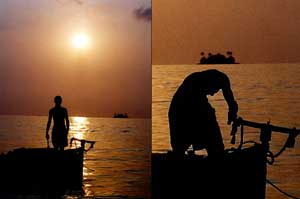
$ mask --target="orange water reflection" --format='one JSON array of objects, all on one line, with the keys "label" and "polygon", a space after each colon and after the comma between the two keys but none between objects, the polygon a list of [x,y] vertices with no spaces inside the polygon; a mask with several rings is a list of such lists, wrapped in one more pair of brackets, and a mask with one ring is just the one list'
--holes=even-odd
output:
[{"label": "orange water reflection", "polygon": [[[87,139],[87,133],[89,130],[89,126],[90,122],[88,118],[86,117],[72,117],[70,121],[70,137],[74,137],[78,139]],[[89,176],[93,175],[93,170],[87,168],[85,163],[84,161],[83,173],[84,187],[83,187],[85,195],[86,196],[91,196],[94,194],[92,190],[91,192],[91,184],[86,182],[86,181],[89,177]],[[77,145],[77,146],[81,143],[76,143]]]},{"label": "orange water reflection", "polygon": [[79,139],[86,139],[86,132],[88,131],[89,127],[89,123],[90,123],[87,117],[72,117],[70,121],[70,136]]},{"label": "orange water reflection", "polygon": [[[300,69],[298,65],[294,64],[253,64],[249,65],[241,64],[238,66],[218,66],[218,70],[222,71],[229,75],[236,99],[239,105],[239,116],[252,121],[263,122],[270,120],[272,124],[291,128],[300,126],[299,117],[300,104],[298,100],[300,96],[299,88],[299,75]],[[196,65],[187,65],[183,66],[177,65],[162,66],[153,66],[152,75],[153,80],[152,85],[153,92],[152,93],[152,152],[165,152],[171,149],[169,134],[168,111],[172,97],[185,77],[193,72],[211,69],[211,66],[207,65],[200,68]],[[273,166],[268,166],[268,178],[285,191],[292,195],[299,196],[300,178],[300,147],[299,142],[300,138],[297,138],[295,148],[286,150],[276,161]],[[231,138],[230,134],[231,126],[226,125],[227,117],[227,105],[221,93],[219,93],[214,96],[209,98],[210,102],[217,112],[216,113],[226,148],[231,148],[232,146],[230,142]],[[271,151],[278,152],[281,148],[288,137],[273,132],[271,143]],[[251,128],[245,128],[245,134],[244,141],[253,140],[258,142],[260,138],[258,130]],[[266,198],[283,198],[282,194],[268,184],[267,189]]]}]

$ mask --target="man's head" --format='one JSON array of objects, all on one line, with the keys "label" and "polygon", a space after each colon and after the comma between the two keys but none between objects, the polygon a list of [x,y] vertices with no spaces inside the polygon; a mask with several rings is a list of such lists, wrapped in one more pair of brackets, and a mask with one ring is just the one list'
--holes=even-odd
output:
[{"label": "man's head", "polygon": [[56,106],[60,106],[62,102],[62,97],[60,96],[56,96],[55,95],[54,100]]},{"label": "man's head", "polygon": [[215,87],[211,87],[207,89],[209,90],[207,92],[209,93],[206,93],[212,96],[218,92],[221,88]]},{"label": "man's head", "polygon": [[229,79],[226,74],[223,73],[219,71],[215,70],[211,70],[214,75],[210,76],[204,84],[206,94],[212,96],[222,89],[230,87],[230,83]]}]

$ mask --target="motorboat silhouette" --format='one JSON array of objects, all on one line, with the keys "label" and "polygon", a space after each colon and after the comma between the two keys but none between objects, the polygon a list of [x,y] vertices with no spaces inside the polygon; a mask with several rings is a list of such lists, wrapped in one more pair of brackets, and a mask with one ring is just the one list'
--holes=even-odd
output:
[{"label": "motorboat silhouette", "polygon": [[[1,174],[0,187],[0,191],[10,191],[14,193],[18,193],[29,194],[55,191],[59,190],[61,191],[69,189],[74,190],[78,190],[82,189],[83,177],[83,163],[84,153],[94,147],[95,141],[89,141],[72,138],[69,145],[73,146],[76,145],[75,147],[62,151],[55,150],[54,148],[22,148],[16,149],[5,154],[0,155],[0,170]],[[89,144],[89,148],[85,149],[85,144]]]},{"label": "motorboat silhouette", "polygon": [[[213,157],[196,155],[192,150],[183,156],[178,156],[172,152],[164,153],[156,153],[152,154],[152,198],[194,198],[195,196],[201,198],[218,198],[251,199],[255,198],[260,199],[265,199],[266,187],[267,164],[273,164],[275,159],[288,147],[294,147],[296,135],[299,135],[300,130],[295,128],[285,128],[271,125],[270,123],[258,123],[245,120],[238,118],[232,126],[232,138],[231,142],[235,144],[235,136],[239,127],[241,131],[241,139],[238,147],[225,150],[224,156],[217,158]],[[274,155],[269,148],[269,143],[271,140],[272,132],[280,132],[288,135],[287,141],[279,152]],[[260,143],[252,142],[248,141],[244,142],[243,138],[244,132],[244,126],[246,126],[260,129]],[[250,144],[252,146],[245,147],[246,144]]]},{"label": "motorboat silhouette", "polygon": [[128,114],[126,113],[114,113],[113,119],[114,118],[128,118]]}]

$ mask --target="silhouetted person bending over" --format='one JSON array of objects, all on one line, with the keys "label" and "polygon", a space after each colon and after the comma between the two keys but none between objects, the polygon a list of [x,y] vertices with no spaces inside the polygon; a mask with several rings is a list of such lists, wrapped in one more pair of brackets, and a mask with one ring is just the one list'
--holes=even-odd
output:
[{"label": "silhouetted person bending over", "polygon": [[56,96],[54,99],[55,105],[56,106],[49,110],[49,114],[48,119],[46,131],[46,139],[49,140],[49,132],[48,134],[51,125],[51,121],[53,117],[54,124],[52,130],[52,135],[51,137],[54,148],[58,150],[64,150],[64,149],[68,144],[67,135],[68,137],[69,125],[69,121],[67,109],[61,106],[62,100],[61,96]]},{"label": "silhouetted person bending over", "polygon": [[188,148],[192,145],[194,151],[195,150],[206,149],[209,156],[220,155],[223,153],[224,149],[223,141],[220,129],[215,116],[215,110],[208,101],[207,95],[213,95],[222,89],[223,95],[229,107],[228,118],[227,124],[230,125],[232,121],[236,119],[238,110],[238,105],[234,98],[230,85],[230,80],[225,74],[217,70],[208,70],[206,71],[193,73],[187,77],[180,86],[173,97],[169,110],[169,121],[172,151],[182,156]]}]

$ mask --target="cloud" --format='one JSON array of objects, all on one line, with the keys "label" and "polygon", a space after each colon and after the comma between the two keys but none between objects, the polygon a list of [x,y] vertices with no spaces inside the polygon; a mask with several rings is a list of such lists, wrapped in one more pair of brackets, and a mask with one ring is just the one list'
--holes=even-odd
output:
[{"label": "cloud", "polygon": [[64,0],[56,0],[57,2],[61,4],[65,4],[71,2],[73,2],[77,4],[81,4],[79,5],[83,4],[83,0],[66,0],[68,1]]},{"label": "cloud", "polygon": [[80,4],[82,4],[84,2],[79,0],[73,0],[76,2]]},{"label": "cloud", "polygon": [[140,20],[151,21],[152,19],[152,10],[151,8],[147,8],[141,7],[139,8],[134,10],[134,14],[136,18]]}]

